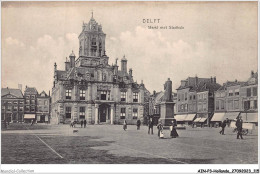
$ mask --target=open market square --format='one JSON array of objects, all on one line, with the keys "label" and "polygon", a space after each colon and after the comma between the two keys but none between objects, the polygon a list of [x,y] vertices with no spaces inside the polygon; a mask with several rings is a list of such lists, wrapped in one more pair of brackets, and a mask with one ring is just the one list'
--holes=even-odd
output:
[{"label": "open market square", "polygon": [[232,128],[226,128],[224,136],[219,134],[220,128],[199,127],[195,128],[188,126],[184,129],[177,129],[179,136],[178,138],[170,138],[170,130],[164,130],[165,139],[159,139],[158,136],[156,126],[154,126],[153,135],[148,135],[148,127],[142,125],[139,131],[134,125],[128,125],[125,132],[122,125],[88,125],[83,129],[78,123],[74,129],[67,124],[63,125],[33,124],[35,125],[14,123],[9,125],[7,130],[2,130],[1,164],[6,164],[149,164],[244,164],[258,164],[258,138],[257,129],[244,136],[244,139],[236,139],[236,133],[234,133]]}]

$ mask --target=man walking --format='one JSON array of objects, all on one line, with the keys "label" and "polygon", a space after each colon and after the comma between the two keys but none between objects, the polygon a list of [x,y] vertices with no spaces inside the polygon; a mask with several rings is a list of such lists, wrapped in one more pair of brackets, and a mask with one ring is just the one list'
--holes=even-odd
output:
[{"label": "man walking", "polygon": [[228,122],[228,118],[225,118],[227,119],[223,121],[221,125],[221,129],[222,128],[220,132],[219,133],[223,135],[224,135],[224,131],[226,126]]},{"label": "man walking", "polygon": [[243,123],[242,116],[239,116],[239,117],[236,122],[237,132],[237,138],[238,140],[240,135],[241,139],[243,139],[242,134],[242,127]]},{"label": "man walking", "polygon": [[141,122],[138,118],[137,123],[137,130],[141,130],[140,129]]},{"label": "man walking", "polygon": [[83,125],[83,120],[81,120],[81,129]]},{"label": "man walking", "polygon": [[153,134],[153,122],[152,118],[151,118],[148,123],[148,134],[150,134],[150,128],[151,130],[151,134]]},{"label": "man walking", "polygon": [[162,125],[161,121],[160,121],[157,126],[158,132],[158,136],[160,139],[160,134],[163,129],[163,125]]},{"label": "man walking", "polygon": [[85,119],[84,122],[84,128],[86,128],[87,121]]},{"label": "man walking", "polygon": [[125,130],[126,132],[127,127],[127,123],[125,119],[123,125],[124,132]]}]

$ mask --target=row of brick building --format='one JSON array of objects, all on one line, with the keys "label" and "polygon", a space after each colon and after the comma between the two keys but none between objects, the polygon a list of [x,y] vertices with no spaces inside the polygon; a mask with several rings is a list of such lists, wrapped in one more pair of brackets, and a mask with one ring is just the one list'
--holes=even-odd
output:
[{"label": "row of brick building", "polygon": [[21,85],[19,85],[19,89],[6,88],[2,88],[1,91],[1,119],[2,121],[6,120],[8,122],[31,122],[31,120],[34,120],[38,122],[49,122],[50,114],[50,103],[51,99],[50,95],[47,95],[44,90],[40,93],[39,94],[35,87],[27,87],[27,85],[23,94],[22,91]]},{"label": "row of brick building", "polygon": [[244,121],[247,122],[258,123],[257,116],[257,96],[258,74],[252,71],[250,77],[247,81],[242,82],[236,81],[228,81],[222,85],[221,85],[216,82],[216,77],[207,78],[189,77],[185,80],[182,80],[180,86],[177,90],[176,111],[175,117],[178,122],[187,124],[196,123],[206,124],[208,125],[217,123],[222,121],[227,118],[230,120],[234,120],[240,115],[242,116]]},{"label": "row of brick building", "polygon": [[[216,81],[216,77],[205,78],[193,77],[189,77],[185,80],[181,80],[180,86],[176,89],[178,93],[173,93],[174,111],[174,116],[179,124],[191,124],[196,123],[209,125],[213,125],[222,121],[227,118],[230,120],[235,120],[240,114],[245,122],[256,123],[258,122],[257,115],[258,110],[257,105],[257,100],[258,72],[254,73],[253,70],[248,80],[243,82],[233,81],[228,81],[222,85],[218,84]],[[164,96],[164,92],[155,92],[155,90],[149,99],[149,109],[148,116],[154,118],[155,122],[160,118],[160,105]]]}]

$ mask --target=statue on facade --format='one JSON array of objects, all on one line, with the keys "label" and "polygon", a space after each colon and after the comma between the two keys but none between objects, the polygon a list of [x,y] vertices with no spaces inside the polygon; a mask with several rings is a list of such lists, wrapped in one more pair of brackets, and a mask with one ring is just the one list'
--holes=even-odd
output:
[{"label": "statue on facade", "polygon": [[164,87],[165,92],[164,93],[164,101],[168,102],[172,102],[173,101],[172,92],[172,82],[169,77],[168,80],[165,82]]}]

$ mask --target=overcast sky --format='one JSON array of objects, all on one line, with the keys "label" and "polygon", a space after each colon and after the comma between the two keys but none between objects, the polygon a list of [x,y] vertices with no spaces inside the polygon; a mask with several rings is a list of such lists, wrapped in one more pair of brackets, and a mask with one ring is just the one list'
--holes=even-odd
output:
[{"label": "overcast sky", "polygon": [[[173,82],[174,91],[180,84],[180,80],[196,76],[205,78],[206,77],[217,76],[217,82],[221,84],[229,80],[248,80],[251,70],[257,71],[257,2],[179,2],[76,2],[2,2],[2,87],[18,88],[18,84],[23,84],[23,91],[25,86],[36,87],[38,92],[51,90],[53,81],[54,62],[57,62],[58,68],[63,70],[65,60],[73,49],[77,57],[79,48],[78,37],[82,29],[82,21],[88,22],[91,17],[91,13],[93,9],[95,21],[101,24],[106,35],[106,52],[109,57],[109,64],[114,63],[117,56],[120,60],[125,53],[128,63],[128,68],[133,68],[134,79],[140,83],[142,79],[146,87],[150,92],[163,90],[163,85],[169,76]],[[155,26],[183,26],[185,29],[148,29],[148,25]],[[143,19],[160,19],[160,23],[154,24],[143,23]]]}]

